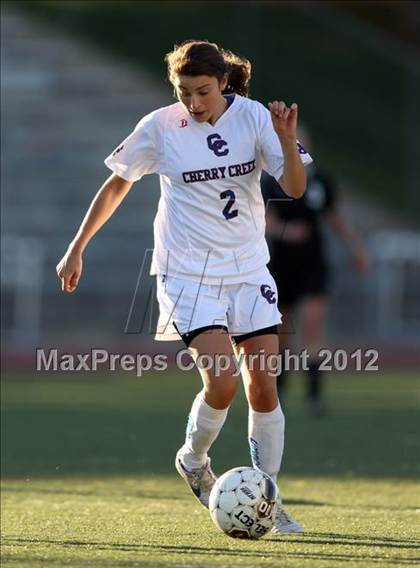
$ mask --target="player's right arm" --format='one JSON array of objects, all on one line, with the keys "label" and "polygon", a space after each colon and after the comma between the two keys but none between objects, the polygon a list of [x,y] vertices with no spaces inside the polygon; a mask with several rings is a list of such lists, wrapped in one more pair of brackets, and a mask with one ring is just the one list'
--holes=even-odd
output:
[{"label": "player's right arm", "polygon": [[65,254],[56,267],[57,273],[62,285],[63,292],[73,292],[77,287],[82,272],[83,260],[82,258],[84,250],[91,239],[113,214],[125,197],[132,186],[134,182],[128,181],[113,173],[104,183],[93,199],[76,235],[70,244]]}]

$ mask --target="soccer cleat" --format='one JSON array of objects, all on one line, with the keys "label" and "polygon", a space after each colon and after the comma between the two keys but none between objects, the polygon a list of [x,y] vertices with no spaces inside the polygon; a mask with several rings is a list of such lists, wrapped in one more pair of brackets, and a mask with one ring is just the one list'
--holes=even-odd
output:
[{"label": "soccer cleat", "polygon": [[281,502],[279,501],[274,523],[272,530],[273,533],[303,533],[304,531],[303,527],[283,508]]},{"label": "soccer cleat", "polygon": [[180,456],[181,449],[176,454],[175,466],[179,474],[186,482],[196,497],[203,506],[207,508],[209,507],[209,497],[211,490],[217,479],[210,466],[211,462],[210,457],[205,465],[199,468],[191,469],[186,468],[182,462]]}]

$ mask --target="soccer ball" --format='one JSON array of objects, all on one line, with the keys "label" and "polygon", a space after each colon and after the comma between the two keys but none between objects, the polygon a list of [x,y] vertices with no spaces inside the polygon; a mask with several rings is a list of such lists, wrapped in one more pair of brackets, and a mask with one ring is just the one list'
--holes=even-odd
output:
[{"label": "soccer ball", "polygon": [[272,478],[260,470],[246,466],[242,466],[227,471],[217,480],[211,491],[209,499],[209,508],[211,517],[217,527],[230,537],[248,539],[256,539],[260,538],[270,531],[273,525],[277,509],[278,488]]}]

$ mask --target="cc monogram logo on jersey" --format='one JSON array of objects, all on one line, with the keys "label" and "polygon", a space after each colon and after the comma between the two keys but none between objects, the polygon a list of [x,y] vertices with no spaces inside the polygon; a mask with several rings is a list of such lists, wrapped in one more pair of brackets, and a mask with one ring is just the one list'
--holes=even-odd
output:
[{"label": "cc monogram logo on jersey", "polygon": [[276,302],[275,293],[271,288],[269,285],[263,284],[260,288],[261,293],[264,298],[268,301],[268,303],[272,304]]},{"label": "cc monogram logo on jersey", "polygon": [[229,148],[221,149],[225,146],[227,146],[227,142],[221,138],[223,137],[216,133],[208,136],[207,139],[207,143],[210,150],[214,152],[215,155],[219,157],[227,155],[229,152]]}]

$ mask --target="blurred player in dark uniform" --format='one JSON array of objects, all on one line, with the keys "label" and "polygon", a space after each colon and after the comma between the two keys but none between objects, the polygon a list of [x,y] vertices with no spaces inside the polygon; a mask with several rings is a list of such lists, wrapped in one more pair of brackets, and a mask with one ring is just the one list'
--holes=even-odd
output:
[{"label": "blurred player in dark uniform", "polygon": [[[327,299],[329,291],[329,272],[322,227],[327,221],[335,235],[343,241],[349,249],[356,268],[363,273],[368,267],[368,258],[364,245],[342,216],[337,207],[336,186],[332,179],[312,163],[307,169],[307,191],[301,199],[292,199],[285,194],[275,179],[265,174],[261,181],[262,190],[266,206],[267,238],[271,259],[268,267],[277,284],[278,290],[278,306],[283,316],[283,324],[279,326],[280,354],[289,346],[289,341],[294,330],[293,323],[298,317],[300,324],[304,348],[308,350],[309,356],[307,378],[306,397],[309,411],[315,415],[322,415],[325,410],[325,401],[323,395],[322,373],[319,369],[318,351],[325,346],[325,330]],[[279,394],[282,401],[287,379],[287,371],[282,371],[277,380]],[[304,129],[300,129],[298,137],[307,151],[311,151],[309,135]]]}]

